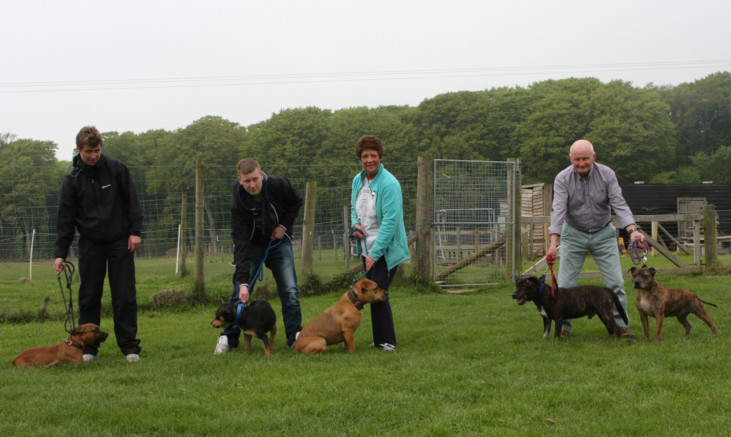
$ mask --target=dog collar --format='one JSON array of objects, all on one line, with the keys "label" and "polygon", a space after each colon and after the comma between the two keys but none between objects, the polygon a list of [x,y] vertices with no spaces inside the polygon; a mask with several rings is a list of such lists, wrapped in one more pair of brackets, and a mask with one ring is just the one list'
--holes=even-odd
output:
[{"label": "dog collar", "polygon": [[63,340],[66,344],[76,347],[80,349],[84,349],[82,348],[84,347],[78,344],[74,344],[70,339],[67,338]]},{"label": "dog collar", "polygon": [[351,287],[347,293],[348,296],[350,300],[358,310],[362,310],[364,307],[363,303],[360,301],[355,292],[353,287]]},{"label": "dog collar", "polygon": [[238,323],[244,307],[245,307],[245,304],[243,303],[239,303],[237,306],[237,311],[235,319],[233,323],[234,325],[238,325]]},{"label": "dog collar", "polygon": [[545,274],[543,274],[540,278],[540,286],[538,294],[540,296],[542,296],[545,286]]}]

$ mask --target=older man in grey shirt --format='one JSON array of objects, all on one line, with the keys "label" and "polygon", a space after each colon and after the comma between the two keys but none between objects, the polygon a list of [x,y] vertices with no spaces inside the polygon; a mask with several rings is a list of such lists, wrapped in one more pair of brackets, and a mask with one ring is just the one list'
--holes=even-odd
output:
[{"label": "older man in grey shirt", "polygon": [[[616,238],[615,228],[611,223],[612,209],[618,217],[620,224],[630,235],[630,240],[644,240],[644,235],[637,231],[633,216],[623,197],[615,173],[611,168],[595,162],[597,154],[588,140],[577,140],[571,147],[570,152],[571,165],[557,175],[554,182],[554,194],[549,231],[552,236],[546,259],[555,259],[559,242],[561,247],[561,261],[559,266],[558,285],[563,288],[576,286],[587,254],[590,251],[602,274],[605,286],[611,289],[618,297],[626,313],[628,308]],[[614,316],[617,324],[621,329],[624,337],[630,339],[635,338],[615,308]],[[561,328],[561,336],[566,339],[571,331],[571,321],[567,320]]]}]

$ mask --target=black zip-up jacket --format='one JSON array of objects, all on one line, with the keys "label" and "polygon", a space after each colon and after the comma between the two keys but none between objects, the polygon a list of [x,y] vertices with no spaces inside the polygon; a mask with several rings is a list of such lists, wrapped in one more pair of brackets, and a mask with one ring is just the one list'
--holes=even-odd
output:
[{"label": "black zip-up jacket", "polygon": [[234,253],[235,277],[242,284],[249,284],[251,274],[250,263],[251,244],[255,241],[268,241],[275,227],[282,225],[285,230],[285,238],[292,239],[293,227],[303,200],[299,193],[286,177],[264,174],[262,185],[263,205],[261,222],[263,227],[257,230],[254,215],[251,210],[257,202],[253,198],[240,184],[237,179],[232,185],[233,197],[231,205],[232,227],[232,237],[234,244]]},{"label": "black zip-up jacket", "polygon": [[66,258],[77,229],[82,238],[100,242],[109,242],[126,239],[131,235],[141,236],[143,217],[139,199],[127,167],[119,161],[101,155],[99,161],[93,166],[87,166],[77,154],[73,159],[73,169],[64,179],[59,197],[59,204],[54,258]]}]

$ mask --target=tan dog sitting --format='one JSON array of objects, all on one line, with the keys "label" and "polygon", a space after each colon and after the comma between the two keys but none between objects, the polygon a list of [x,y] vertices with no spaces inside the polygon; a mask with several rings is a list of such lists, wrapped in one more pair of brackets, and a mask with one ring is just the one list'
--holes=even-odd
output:
[{"label": "tan dog sitting", "polygon": [[376,283],[369,279],[363,278],[358,281],[341,297],[339,301],[307,324],[302,330],[293,346],[293,350],[307,354],[326,352],[328,345],[344,342],[349,352],[354,353],[356,349],[354,341],[354,334],[361,322],[361,311],[366,303],[383,302],[386,298],[386,292],[378,287]]},{"label": "tan dog sitting", "polygon": [[60,344],[48,347],[42,347],[29,349],[22,352],[12,362],[16,367],[42,365],[49,367],[59,363],[81,363],[83,355],[82,350],[85,345],[97,345],[106,340],[108,336],[108,333],[101,331],[96,324],[86,323],[72,330],[69,337]]},{"label": "tan dog sitting", "polygon": [[690,334],[691,326],[687,319],[688,314],[693,313],[705,322],[711,329],[713,333],[717,334],[717,327],[710,319],[702,304],[717,306],[712,303],[704,301],[689,290],[677,288],[668,288],[655,280],[656,269],[643,265],[641,269],[634,267],[629,270],[632,274],[633,286],[637,290],[636,305],[643,325],[645,338],[649,340],[649,330],[648,315],[657,318],[655,341],[660,341],[664,317],[676,316],[685,329],[686,335]]}]

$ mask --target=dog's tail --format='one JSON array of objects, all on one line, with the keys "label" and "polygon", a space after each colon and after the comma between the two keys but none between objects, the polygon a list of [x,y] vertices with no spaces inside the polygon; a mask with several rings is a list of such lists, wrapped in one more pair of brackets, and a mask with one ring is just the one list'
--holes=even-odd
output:
[{"label": "dog's tail", "polygon": [[627,315],[618,297],[615,293],[610,290],[609,290],[611,294],[616,308],[625,323],[625,324],[629,324],[629,320]]},{"label": "dog's tail", "polygon": [[718,306],[715,304],[710,302],[704,301],[706,300],[700,299],[698,296],[698,300],[703,303],[709,305],[710,305],[717,308]]}]

